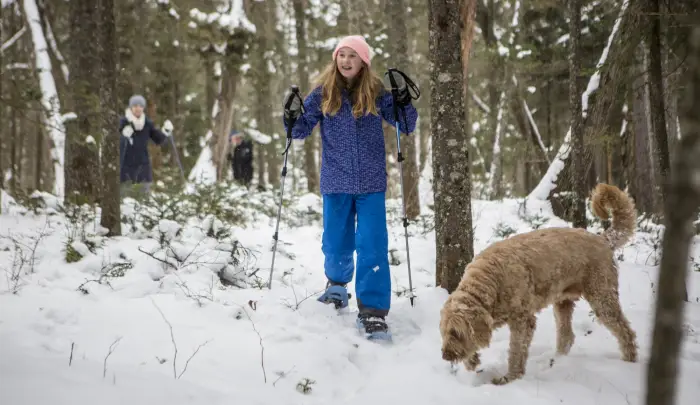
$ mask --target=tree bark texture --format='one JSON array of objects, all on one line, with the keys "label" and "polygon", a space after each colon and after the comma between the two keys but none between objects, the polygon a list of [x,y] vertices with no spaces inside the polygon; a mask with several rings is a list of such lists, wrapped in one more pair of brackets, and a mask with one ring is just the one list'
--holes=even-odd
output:
[{"label": "tree bark texture", "polygon": [[584,134],[581,99],[581,87],[579,83],[579,78],[581,69],[580,50],[581,26],[581,0],[568,0],[570,40],[569,38],[569,100],[571,119],[571,136],[572,150],[571,154],[573,193],[572,222],[574,227],[583,228],[587,227],[585,202],[586,198],[586,166],[584,162]]},{"label": "tree bark texture", "polygon": [[[293,4],[295,20],[295,29],[298,51],[299,66],[298,67],[300,83],[300,89],[308,89],[310,85],[308,69],[309,65],[305,25],[306,21],[304,13],[304,0],[294,0]],[[316,152],[315,143],[310,139],[303,142],[303,166],[307,181],[307,191],[311,193],[318,192],[320,183],[318,167],[316,163]]]},{"label": "tree bark texture", "polygon": [[664,206],[663,200],[665,193],[664,186],[670,170],[670,164],[664,95],[662,68],[661,33],[660,0],[647,0],[647,14],[649,34],[646,40],[648,48],[647,68],[649,76],[649,91],[650,113],[655,146],[654,155],[657,166],[657,174],[659,178],[661,200],[658,207]]},{"label": "tree bark texture", "polygon": [[[69,111],[75,111],[77,118],[66,123],[65,178],[65,199],[77,203],[91,203],[99,200],[100,188],[100,172],[94,168],[99,167],[97,145],[100,129],[100,100],[98,95],[100,86],[99,69],[100,64],[99,51],[95,35],[98,31],[98,12],[92,0],[75,0],[70,2],[70,65],[71,78]],[[93,141],[88,141],[88,137],[92,137]]]},{"label": "tree bark texture", "polygon": [[436,284],[450,292],[455,290],[467,265],[473,259],[473,237],[471,203],[471,187],[469,153],[469,142],[464,123],[463,75],[461,44],[460,0],[429,0],[429,57],[433,68],[431,72],[431,130],[433,138],[432,150],[433,186],[435,205],[436,263]]},{"label": "tree bark texture", "polygon": [[632,84],[632,89],[630,93],[631,116],[630,125],[632,129],[631,137],[633,138],[633,156],[634,176],[631,180],[634,186],[632,192],[637,209],[641,213],[652,214],[656,212],[655,207],[654,186],[657,182],[653,175],[650,144],[651,135],[647,120],[647,112],[645,100],[646,75],[642,62],[637,62],[633,71],[635,79]]},{"label": "tree bark texture", "polygon": [[117,76],[118,54],[116,32],[114,0],[99,0],[100,29],[99,36],[99,47],[101,63],[101,84],[99,93],[101,109],[102,159],[101,163],[102,173],[101,226],[108,229],[108,235],[113,236],[121,235],[120,194],[120,138],[114,127],[119,117],[117,109],[119,102],[117,95]]},{"label": "tree bark texture", "polygon": [[[386,7],[388,22],[389,47],[391,58],[388,62],[388,67],[394,67],[404,72],[415,81],[415,75],[411,70],[408,55],[407,6],[406,0],[386,0]],[[402,136],[401,143],[404,159],[403,163],[404,181],[404,202],[406,206],[406,215],[408,219],[416,219],[420,214],[419,179],[417,156],[417,134],[412,134],[408,136]],[[395,128],[392,128],[392,142],[396,142]]]},{"label": "tree bark texture", "polygon": [[693,236],[692,222],[700,205],[700,158],[700,117],[697,113],[700,109],[700,27],[696,27],[689,38],[688,70],[685,93],[680,105],[680,113],[688,124],[676,151],[676,157],[670,179],[666,186],[667,193],[664,201],[665,223],[666,227],[662,246],[663,250],[658,279],[658,291],[651,354],[647,370],[647,382],[646,405],[670,405],[675,404],[678,368],[678,360],[683,333],[682,324],[684,313],[683,297],[688,268],[688,258],[691,240]]}]

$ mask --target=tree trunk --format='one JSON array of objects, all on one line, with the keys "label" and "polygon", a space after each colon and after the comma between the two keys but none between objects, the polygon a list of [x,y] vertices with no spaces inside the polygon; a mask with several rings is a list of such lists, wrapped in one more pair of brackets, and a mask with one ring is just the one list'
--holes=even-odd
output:
[{"label": "tree trunk", "polygon": [[[388,67],[393,67],[406,72],[411,77],[416,77],[413,73],[408,71],[410,65],[408,57],[408,39],[406,10],[407,5],[405,0],[386,0],[386,9],[388,21],[388,34],[391,39],[389,49],[391,57]],[[403,163],[404,179],[404,201],[406,208],[406,218],[415,219],[420,215],[419,182],[419,177],[417,157],[417,140],[415,135],[402,137],[401,143],[403,147],[402,154],[405,159]],[[396,143],[394,127],[392,128],[392,141]]]},{"label": "tree trunk", "polygon": [[645,98],[646,76],[642,63],[636,63],[633,73],[635,79],[632,83],[630,94],[631,116],[630,124],[633,149],[632,165],[634,166],[634,177],[630,179],[633,185],[632,195],[635,200],[635,204],[639,212],[649,214],[655,213],[654,198],[655,181],[651,165],[650,136],[650,130],[646,120],[647,116]]},{"label": "tree trunk", "polygon": [[101,226],[108,229],[108,236],[121,236],[120,193],[120,138],[114,129],[119,116],[116,108],[119,104],[116,87],[118,75],[117,71],[118,55],[115,19],[114,0],[100,0],[99,16],[100,26],[99,47],[101,63],[101,82],[99,95],[101,108],[102,159],[101,164],[102,171]]},{"label": "tree trunk", "polygon": [[647,372],[646,405],[671,405],[675,403],[677,385],[676,381],[679,367],[678,361],[683,335],[682,324],[684,316],[684,304],[682,297],[685,292],[685,282],[688,270],[688,258],[691,241],[693,237],[692,224],[700,205],[700,184],[697,180],[700,175],[700,120],[697,113],[700,109],[700,28],[695,28],[690,37],[688,61],[688,72],[684,97],[680,104],[680,109],[687,127],[677,149],[670,183],[666,183],[666,190],[664,210],[666,227],[662,246],[663,250],[658,279],[658,290],[652,346]]},{"label": "tree trunk", "polygon": [[[308,56],[306,34],[304,8],[304,0],[294,0],[293,2],[295,21],[296,19],[295,29],[298,51],[298,67],[300,83],[300,89],[307,89],[310,84],[308,70],[309,63]],[[315,144],[311,138],[303,142],[303,151],[304,159],[303,166],[307,181],[307,191],[311,193],[318,192],[319,188],[319,171],[316,163]],[[308,93],[312,90],[308,88]]]},{"label": "tree trunk", "polygon": [[100,193],[100,183],[99,170],[93,169],[98,166],[97,142],[100,118],[98,90],[100,88],[98,67],[100,66],[99,51],[94,37],[99,28],[97,11],[92,0],[75,0],[70,2],[70,41],[69,58],[71,78],[69,105],[79,118],[66,122],[66,162],[65,195],[67,200],[79,204],[96,202]]},{"label": "tree trunk", "polygon": [[585,201],[586,197],[586,169],[584,161],[584,134],[579,79],[581,69],[580,48],[581,26],[581,0],[568,0],[570,37],[569,42],[569,99],[571,119],[572,143],[572,180],[574,200],[572,210],[572,221],[574,227],[587,228]]},{"label": "tree trunk", "polygon": [[64,166],[65,158],[64,152],[65,146],[65,131],[61,115],[61,106],[53,76],[48,47],[41,23],[40,14],[35,0],[23,0],[23,7],[25,18],[32,34],[34,60],[36,73],[39,79],[42,97],[41,101],[44,112],[44,125],[53,142],[52,158],[54,162],[55,178],[53,190],[55,195],[59,198],[63,198],[65,194]]},{"label": "tree trunk", "polygon": [[225,178],[225,174],[228,170],[228,161],[226,158],[226,153],[228,145],[228,136],[231,130],[233,123],[233,105],[239,76],[238,71],[238,65],[233,66],[226,66],[222,72],[221,85],[221,91],[218,96],[217,100],[218,104],[218,114],[214,117],[213,130],[213,134],[210,145],[212,152],[212,161],[216,170],[216,180],[221,181]]},{"label": "tree trunk", "polygon": [[455,290],[467,265],[473,258],[473,237],[471,203],[471,187],[469,153],[469,139],[465,130],[464,109],[462,52],[456,51],[461,47],[460,6],[461,0],[429,0],[429,58],[433,68],[431,72],[431,130],[433,138],[432,161],[434,178],[433,185],[435,205],[436,261],[436,283],[450,293]]},{"label": "tree trunk", "polygon": [[666,122],[662,69],[660,7],[660,0],[647,0],[647,6],[649,34],[646,43],[648,47],[647,69],[649,76],[649,91],[650,113],[655,146],[654,155],[657,165],[658,184],[661,185],[659,195],[660,199],[658,207],[664,207],[663,201],[665,194],[664,188],[666,184],[670,169],[670,163]]},{"label": "tree trunk", "polygon": [[[6,107],[5,95],[3,86],[4,76],[4,63],[3,52],[0,52],[0,190],[4,190],[5,186],[4,182],[5,174],[5,164],[4,157],[5,149],[6,121],[5,117]],[[5,44],[5,24],[3,23],[4,13],[4,9],[0,4],[0,45]],[[2,214],[3,200],[1,191],[0,194],[0,214]]]}]

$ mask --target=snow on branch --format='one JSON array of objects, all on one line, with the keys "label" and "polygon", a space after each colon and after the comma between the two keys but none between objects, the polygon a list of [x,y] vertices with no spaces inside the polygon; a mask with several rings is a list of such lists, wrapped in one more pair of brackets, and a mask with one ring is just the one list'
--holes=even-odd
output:
[{"label": "snow on branch", "polygon": [[252,128],[246,128],[245,131],[254,141],[260,144],[268,144],[272,141],[272,137],[269,135],[264,134],[256,129]]},{"label": "snow on branch", "polygon": [[54,144],[51,155],[54,162],[55,176],[54,194],[59,198],[63,198],[64,184],[64,153],[65,131],[60,110],[60,102],[54,78],[52,74],[52,67],[45,35],[41,23],[39,11],[36,0],[23,0],[24,13],[30,28],[34,47],[34,54],[37,74],[39,79],[42,96],[41,101],[44,108],[44,119],[46,127]]},{"label": "snow on branch", "polygon": [[26,32],[26,26],[23,26],[20,30],[4,43],[0,46],[0,53],[4,53],[4,51],[15,43],[16,43],[19,38]]},{"label": "snow on branch", "polygon": [[[564,162],[568,157],[571,150],[570,142],[571,138],[571,126],[568,131],[558,151],[556,156],[543,177],[533,191],[528,195],[528,199],[532,198],[544,201],[548,199],[550,193],[556,186],[556,182],[559,174],[564,168]],[[585,118],[587,114],[588,103],[590,95],[597,90],[600,83],[601,67],[605,64],[606,60],[618,31],[623,17],[629,5],[629,0],[624,0],[610,35],[606,46],[603,50],[595,72],[589,80],[588,85],[582,96],[582,107],[583,117]]]},{"label": "snow on branch", "polygon": [[215,12],[211,13],[205,13],[196,8],[190,9],[190,17],[194,20],[195,23],[206,24],[217,24],[222,28],[227,28],[231,34],[237,29],[243,29],[253,33],[257,32],[254,24],[248,20],[243,5],[243,0],[232,0],[230,10],[226,13]]},{"label": "snow on branch", "polygon": [[538,127],[535,122],[531,111],[526,101],[523,98],[523,106],[526,112],[529,121],[533,129],[534,134],[536,135],[538,144],[544,153],[545,158],[547,159],[547,163],[551,165],[551,161],[546,148],[543,141]]},{"label": "snow on branch", "polygon": [[44,20],[47,31],[46,33],[46,37],[56,58],[60,62],[60,66],[66,83],[70,82],[69,81],[69,70],[64,58],[60,51],[59,51],[57,42],[53,33],[49,20],[45,16]]}]

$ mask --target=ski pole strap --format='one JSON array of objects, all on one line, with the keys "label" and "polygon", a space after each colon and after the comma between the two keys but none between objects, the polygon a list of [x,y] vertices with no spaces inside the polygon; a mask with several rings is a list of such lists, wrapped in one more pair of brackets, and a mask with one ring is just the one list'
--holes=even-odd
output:
[{"label": "ski pole strap", "polygon": [[398,90],[397,83],[396,84],[395,73],[401,76],[406,84],[406,85],[409,90],[409,95],[413,100],[417,100],[420,96],[420,91],[415,83],[403,72],[395,68],[389,68],[387,74],[389,78],[390,83],[393,90]]},{"label": "ski pole strap", "polygon": [[294,101],[298,99],[300,108],[302,114],[304,113],[303,100],[300,95],[298,86],[292,84],[291,89],[291,95],[285,104],[284,109],[285,116],[289,117],[287,132],[287,144],[285,149],[282,153],[282,155],[287,154],[291,145],[292,137],[292,132],[297,116],[292,116],[291,107]]}]

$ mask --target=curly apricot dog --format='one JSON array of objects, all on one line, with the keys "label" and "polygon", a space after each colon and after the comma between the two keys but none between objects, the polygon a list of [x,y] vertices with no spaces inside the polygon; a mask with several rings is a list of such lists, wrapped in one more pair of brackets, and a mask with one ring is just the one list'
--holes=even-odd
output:
[{"label": "curly apricot dog", "polygon": [[618,288],[618,269],[613,255],[614,249],[624,246],[634,233],[636,213],[633,201],[617,187],[599,183],[591,194],[592,209],[600,219],[609,219],[608,210],[612,211],[612,226],[599,235],[577,228],[548,228],[517,235],[493,244],[479,253],[467,267],[458,287],[449,297],[441,310],[440,331],[442,338],[442,359],[452,362],[462,361],[468,370],[473,370],[480,364],[478,351],[489,346],[493,330],[507,324],[511,332],[507,375],[493,380],[493,384],[504,384],[522,377],[525,373],[528,352],[536,326],[536,313],[553,304],[557,328],[556,346],[558,354],[567,354],[573,343],[572,316],[575,301],[582,297],[590,304],[600,322],[617,338],[623,360],[633,362],[637,360],[636,336],[620,307]]}]

